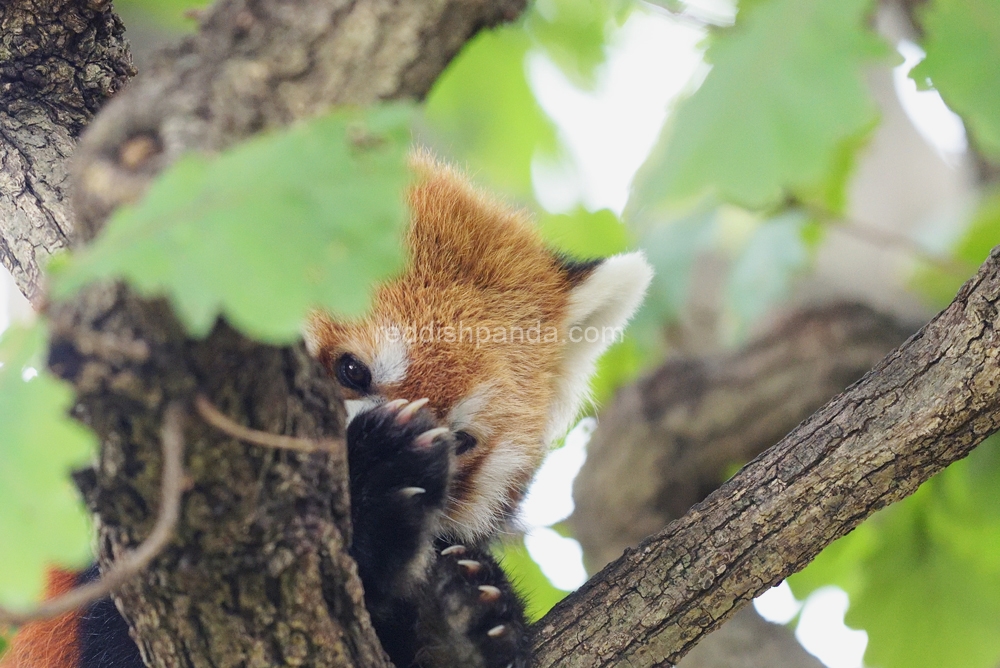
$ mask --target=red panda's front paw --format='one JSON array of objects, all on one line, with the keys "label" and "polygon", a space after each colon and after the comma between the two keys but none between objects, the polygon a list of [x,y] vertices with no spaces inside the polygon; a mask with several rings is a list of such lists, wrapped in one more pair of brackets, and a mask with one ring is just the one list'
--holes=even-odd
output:
[{"label": "red panda's front paw", "polygon": [[385,403],[355,416],[347,428],[353,535],[351,553],[358,565],[370,611],[378,622],[380,602],[395,598],[412,589],[421,581],[432,556],[431,546],[447,496],[455,444],[451,430],[438,427],[424,400],[411,402],[397,401]]},{"label": "red panda's front paw", "polygon": [[523,604],[498,563],[486,549],[457,544],[439,543],[436,561],[429,577],[427,595],[421,597],[418,622],[424,640],[420,665],[433,667],[460,666],[471,668],[525,668],[530,665],[530,646]]}]

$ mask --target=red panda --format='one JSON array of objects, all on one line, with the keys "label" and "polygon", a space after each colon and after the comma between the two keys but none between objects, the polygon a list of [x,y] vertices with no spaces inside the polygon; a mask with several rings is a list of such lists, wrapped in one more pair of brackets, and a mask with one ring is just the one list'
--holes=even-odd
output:
[{"label": "red panda", "polygon": [[[348,408],[347,438],[354,531],[351,553],[357,561],[376,632],[397,667],[519,668],[530,665],[530,651],[522,603],[488,550],[488,542],[512,519],[518,504],[551,443],[568,429],[587,397],[588,385],[598,356],[621,335],[622,329],[640,302],[653,273],[640,252],[578,262],[549,249],[527,213],[509,207],[473,187],[463,175],[420,152],[412,160],[417,179],[407,194],[411,220],[406,237],[407,263],[404,273],[376,288],[369,314],[349,321],[317,312],[306,324],[306,345],[342,386]],[[16,638],[1,668],[131,668],[142,663],[82,661],[70,651],[65,659],[42,664],[29,659],[40,643],[38,628],[26,627]]]}]

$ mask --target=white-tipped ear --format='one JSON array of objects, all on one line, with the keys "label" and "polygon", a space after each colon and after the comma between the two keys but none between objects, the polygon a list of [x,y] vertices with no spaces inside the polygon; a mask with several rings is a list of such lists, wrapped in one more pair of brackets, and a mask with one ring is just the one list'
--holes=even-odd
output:
[{"label": "white-tipped ear", "polygon": [[588,395],[589,383],[597,359],[610,345],[622,340],[625,326],[640,304],[653,275],[652,269],[640,251],[606,258],[571,290],[564,328],[566,339],[562,364],[556,384],[556,394],[550,413],[548,436],[550,441],[561,436],[570,426]]}]

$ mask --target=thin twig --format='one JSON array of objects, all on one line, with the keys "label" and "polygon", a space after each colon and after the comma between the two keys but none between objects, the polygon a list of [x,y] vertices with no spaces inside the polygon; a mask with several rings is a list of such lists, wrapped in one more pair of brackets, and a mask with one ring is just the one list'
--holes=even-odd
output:
[{"label": "thin twig", "polygon": [[219,430],[237,439],[265,447],[309,453],[321,451],[332,451],[342,447],[343,441],[338,439],[328,439],[318,440],[274,434],[249,428],[237,423],[217,409],[204,395],[198,395],[195,399],[195,407],[200,416],[209,424]]},{"label": "thin twig", "polygon": [[0,625],[20,626],[32,621],[51,618],[80,608],[109,595],[145,568],[158,555],[171,539],[180,514],[181,499],[185,488],[183,469],[183,424],[184,414],[180,404],[174,403],[166,408],[161,436],[163,456],[163,468],[161,481],[160,510],[152,531],[140,545],[116,561],[110,569],[98,580],[77,587],[62,595],[44,602],[29,611],[16,612],[0,607]]}]

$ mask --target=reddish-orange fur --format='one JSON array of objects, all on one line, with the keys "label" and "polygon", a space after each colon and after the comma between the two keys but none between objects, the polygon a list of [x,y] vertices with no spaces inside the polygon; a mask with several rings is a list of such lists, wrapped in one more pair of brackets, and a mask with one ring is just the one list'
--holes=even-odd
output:
[{"label": "reddish-orange fur", "polygon": [[[317,315],[308,326],[313,349],[328,365],[347,351],[371,365],[387,329],[393,326],[418,332],[451,325],[457,337],[470,328],[461,341],[445,341],[440,333],[409,344],[405,379],[376,388],[388,400],[430,398],[430,407],[438,419],[445,422],[454,406],[483,387],[490,388],[476,419],[478,446],[458,460],[453,499],[446,513],[461,533],[477,533],[477,491],[503,484],[504,492],[486,503],[496,518],[517,503],[545,453],[547,424],[562,352],[563,324],[572,280],[543,242],[528,214],[508,207],[472,187],[460,174],[421,155],[414,160],[418,179],[407,194],[411,217],[406,246],[410,258],[405,274],[377,288],[369,316],[359,320],[344,322]],[[505,456],[520,459],[507,481],[484,481],[484,464],[500,448],[508,449]],[[481,341],[483,328],[489,328],[490,341]]]},{"label": "reddish-orange fur", "polygon": [[[37,622],[27,625],[16,634],[8,651],[0,662],[0,668],[75,668],[79,663],[79,647],[78,642],[79,612],[71,612],[52,619]],[[66,592],[75,586],[78,573],[51,568],[48,573],[45,598],[50,599]]]}]

